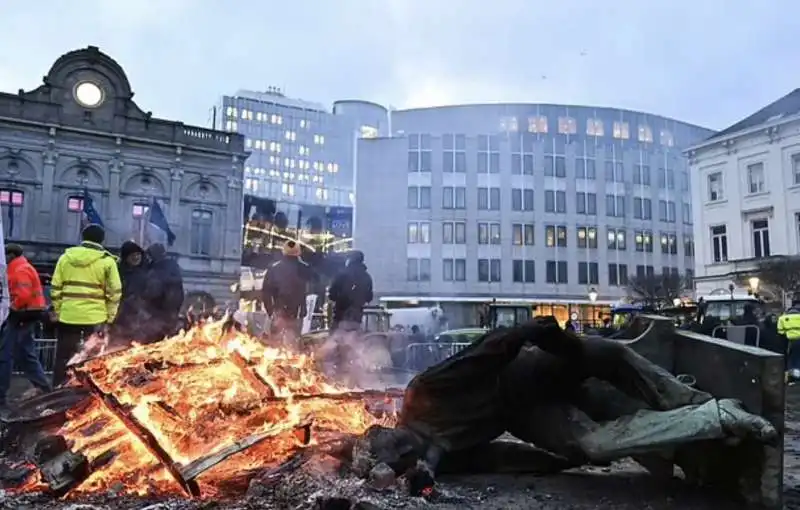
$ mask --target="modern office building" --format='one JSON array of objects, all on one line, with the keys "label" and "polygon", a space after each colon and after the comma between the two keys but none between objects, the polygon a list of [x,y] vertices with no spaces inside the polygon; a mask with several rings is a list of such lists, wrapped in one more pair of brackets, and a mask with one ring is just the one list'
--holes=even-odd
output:
[{"label": "modern office building", "polygon": [[233,299],[230,288],[237,279],[240,267],[242,184],[245,153],[243,137],[156,117],[133,101],[133,87],[121,65],[94,46],[62,54],[45,75],[42,84],[33,90],[0,94],[0,205],[6,242],[22,243],[28,257],[43,274],[52,274],[56,261],[66,248],[79,242],[81,229],[85,223],[84,204],[90,199],[106,230],[106,246],[116,251],[125,240],[133,239],[143,243],[154,240],[145,235],[150,207],[156,200],[176,237],[169,249],[182,267],[187,303],[211,307]]},{"label": "modern office building", "polygon": [[694,249],[689,169],[681,150],[714,134],[711,130],[647,113],[608,108],[528,104],[454,105],[391,112],[391,136],[359,140],[357,153],[355,247],[365,253],[378,295],[385,302],[441,302],[453,323],[473,323],[476,304],[493,298],[536,302],[542,311],[565,319],[575,313],[581,319],[597,319],[589,297],[591,289],[598,293],[595,305],[607,305],[624,297],[629,276],[667,271],[692,275]]},{"label": "modern office building", "polygon": [[250,153],[245,165],[245,196],[242,264],[257,269],[266,268],[287,240],[294,239],[302,245],[304,259],[313,265],[321,277],[320,288],[342,267],[343,258],[336,255],[352,248],[355,163],[356,144],[358,139],[388,135],[389,114],[385,108],[365,101],[339,101],[329,110],[317,103],[287,97],[275,87],[265,92],[241,91],[232,96],[224,96],[214,110],[213,125],[244,135],[246,148]]},{"label": "modern office building", "polygon": [[[695,284],[698,295],[729,292],[732,284],[736,292],[745,292],[749,284],[749,278],[757,275],[758,263],[770,257],[800,254],[800,90],[799,88],[717,134],[694,145],[686,151],[692,175],[696,176],[697,185],[692,190],[694,209],[694,236],[698,240],[695,261]],[[768,297],[780,299],[780,291]],[[764,286],[762,294],[770,291]]]}]

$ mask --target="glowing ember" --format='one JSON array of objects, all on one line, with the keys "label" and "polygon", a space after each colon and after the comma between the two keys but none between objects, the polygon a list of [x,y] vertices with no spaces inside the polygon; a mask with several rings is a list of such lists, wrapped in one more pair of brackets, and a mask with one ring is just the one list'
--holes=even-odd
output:
[{"label": "glowing ember", "polygon": [[[300,446],[294,430],[312,417],[316,429],[358,434],[373,424],[391,424],[391,418],[380,420],[369,412],[363,400],[324,398],[328,395],[355,391],[330,382],[317,368],[312,356],[265,347],[256,339],[235,331],[224,332],[221,321],[208,324],[155,344],[134,347],[89,360],[74,369],[72,384],[83,384],[94,388],[97,394],[69,413],[67,422],[57,434],[64,436],[73,451],[82,453],[97,466],[88,479],[70,492],[70,496],[105,490],[138,494],[175,494],[184,491],[175,473],[199,460],[215,455],[234,444],[256,434],[268,435],[268,439],[231,456],[199,476],[197,483],[203,496],[221,495],[234,482],[244,482],[258,470],[282,462]],[[175,464],[171,471],[165,466],[168,462],[153,449],[153,443]],[[40,485],[37,477],[26,488]]]}]

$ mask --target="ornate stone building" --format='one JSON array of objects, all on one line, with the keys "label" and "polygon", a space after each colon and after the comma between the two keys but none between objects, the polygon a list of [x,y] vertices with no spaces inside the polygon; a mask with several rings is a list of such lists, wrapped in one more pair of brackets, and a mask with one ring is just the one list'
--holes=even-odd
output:
[{"label": "ornate stone building", "polygon": [[114,251],[127,239],[140,239],[147,229],[146,209],[156,198],[177,238],[170,249],[176,255],[183,270],[187,295],[192,299],[213,297],[218,305],[235,298],[230,286],[239,280],[242,239],[243,162],[247,156],[242,135],[210,130],[156,118],[139,108],[122,66],[93,46],[61,55],[44,78],[41,86],[31,91],[19,90],[18,94],[0,93],[0,206],[7,241],[21,243],[41,272],[48,273],[63,250],[78,241],[83,215],[83,197],[87,192],[107,229],[107,246]]}]

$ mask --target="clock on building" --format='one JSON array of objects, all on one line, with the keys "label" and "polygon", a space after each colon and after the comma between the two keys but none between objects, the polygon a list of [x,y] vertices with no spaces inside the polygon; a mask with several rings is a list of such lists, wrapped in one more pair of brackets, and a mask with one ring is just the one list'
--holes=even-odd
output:
[{"label": "clock on building", "polygon": [[87,108],[94,108],[99,106],[104,100],[104,93],[100,86],[93,82],[89,81],[84,81],[79,83],[75,86],[74,93],[75,100],[81,105]]}]

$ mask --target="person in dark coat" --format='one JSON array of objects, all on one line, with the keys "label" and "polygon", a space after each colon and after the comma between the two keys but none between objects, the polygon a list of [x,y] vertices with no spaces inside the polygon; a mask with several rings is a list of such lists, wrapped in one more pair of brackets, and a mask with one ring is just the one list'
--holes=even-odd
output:
[{"label": "person in dark coat", "polygon": [[279,343],[289,346],[299,335],[301,330],[301,320],[307,314],[306,295],[307,286],[311,272],[309,266],[300,257],[302,252],[299,245],[296,241],[290,240],[284,244],[282,257],[277,261],[271,264],[265,275],[262,287],[262,299],[266,312],[271,318],[270,333],[280,339]]},{"label": "person in dark coat", "polygon": [[147,272],[145,289],[144,293],[151,319],[141,340],[148,343],[160,340],[175,333],[180,324],[180,312],[185,298],[183,285],[182,272],[177,261],[168,255],[165,248],[162,244],[157,243],[150,246],[146,253],[150,261]]},{"label": "person in dark coat", "polygon": [[336,330],[343,326],[349,329],[357,329],[362,322],[364,306],[373,300],[373,282],[364,263],[364,256],[362,252],[356,250],[347,259],[345,269],[334,278],[329,290],[328,297],[334,303],[333,313],[332,330]]},{"label": "person in dark coat", "polygon": [[132,241],[127,241],[122,244],[120,251],[119,273],[122,285],[122,296],[118,313],[110,329],[110,344],[115,345],[126,345],[137,338],[137,331],[141,322],[149,320],[151,311],[145,296],[149,266],[149,262],[142,247]]}]

